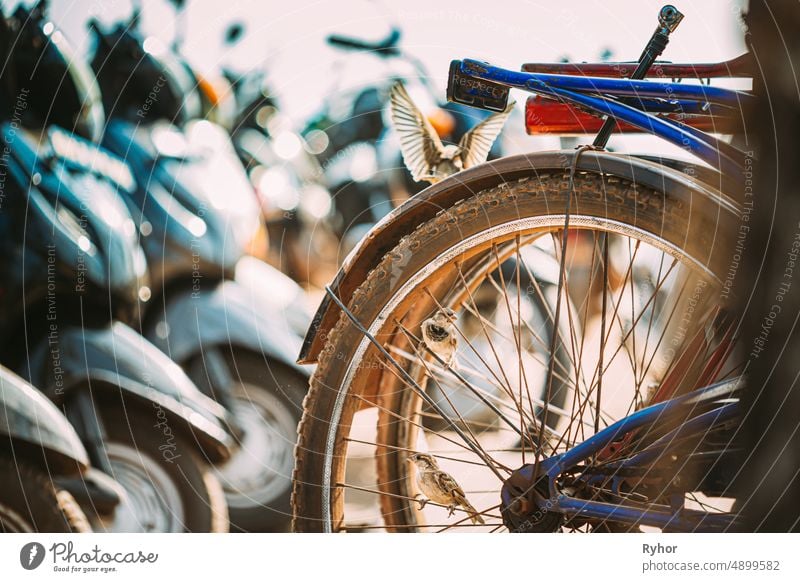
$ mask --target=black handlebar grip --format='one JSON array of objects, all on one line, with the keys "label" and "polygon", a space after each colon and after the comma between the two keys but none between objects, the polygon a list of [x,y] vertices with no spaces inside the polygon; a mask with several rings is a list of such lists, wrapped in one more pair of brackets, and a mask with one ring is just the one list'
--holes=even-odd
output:
[{"label": "black handlebar grip", "polygon": [[332,45],[344,47],[345,48],[363,50],[369,50],[372,48],[370,45],[360,40],[333,34],[327,37],[327,42]]},{"label": "black handlebar grip", "polygon": [[334,34],[328,35],[327,40],[328,44],[339,47],[352,50],[359,50],[375,52],[380,56],[396,56],[400,54],[397,44],[400,36],[399,30],[393,29],[389,36],[385,39],[379,42],[371,43],[355,38]]}]

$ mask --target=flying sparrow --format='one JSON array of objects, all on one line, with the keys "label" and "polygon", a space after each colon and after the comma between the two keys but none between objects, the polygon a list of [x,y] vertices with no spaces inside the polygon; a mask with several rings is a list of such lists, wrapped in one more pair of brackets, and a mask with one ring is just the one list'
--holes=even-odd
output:
[{"label": "flying sparrow", "polygon": [[424,346],[440,357],[448,368],[456,369],[456,352],[458,340],[457,333],[454,323],[457,319],[457,314],[451,309],[445,308],[439,310],[431,317],[422,322],[421,329]]},{"label": "flying sparrow", "polygon": [[395,129],[399,135],[403,159],[414,180],[418,182],[423,180],[435,183],[459,171],[485,162],[493,144],[503,127],[515,104],[513,101],[502,113],[494,113],[463,135],[458,145],[444,145],[431,124],[414,103],[401,82],[397,82],[391,89],[391,116]]},{"label": "flying sparrow", "polygon": [[449,516],[452,516],[459,505],[466,510],[473,524],[481,524],[485,523],[484,519],[468,501],[464,492],[452,476],[441,470],[433,457],[422,453],[414,453],[408,457],[407,461],[415,463],[417,471],[416,483],[422,493],[430,500],[448,507]]}]

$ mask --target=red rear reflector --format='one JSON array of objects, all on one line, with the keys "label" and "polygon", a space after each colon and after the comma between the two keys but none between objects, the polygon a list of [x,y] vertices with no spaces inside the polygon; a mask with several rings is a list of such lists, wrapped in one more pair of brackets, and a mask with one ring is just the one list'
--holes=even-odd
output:
[{"label": "red rear reflector", "polygon": [[[585,112],[569,104],[535,95],[527,98],[525,113],[526,129],[528,134],[584,135],[598,132],[604,121],[600,118]],[[678,121],[694,128],[704,131],[727,134],[738,132],[737,125],[731,118],[717,116],[703,115],[673,114],[660,114],[661,117]],[[643,133],[643,131],[629,124],[623,123],[618,125],[615,131],[619,133]]]}]

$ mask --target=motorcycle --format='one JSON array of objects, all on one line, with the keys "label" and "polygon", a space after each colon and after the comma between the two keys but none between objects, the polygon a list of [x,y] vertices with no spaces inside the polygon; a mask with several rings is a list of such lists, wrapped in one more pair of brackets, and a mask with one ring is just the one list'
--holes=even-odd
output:
[{"label": "motorcycle", "polygon": [[137,33],[135,23],[125,23],[105,32],[94,22],[90,25],[97,40],[92,62],[110,117],[102,139],[103,145],[126,160],[138,182],[124,197],[138,230],[151,279],[148,298],[139,297],[138,316],[141,331],[152,343],[180,364],[193,381],[228,410],[240,444],[230,461],[216,468],[227,498],[233,528],[245,531],[282,530],[288,526],[290,484],[296,428],[309,376],[308,370],[295,363],[295,350],[301,343],[299,330],[309,319],[293,303],[301,291],[275,270],[245,254],[246,245],[259,231],[258,213],[247,179],[222,128],[199,118],[198,100],[191,74],[177,56]]},{"label": "motorcycle", "polygon": [[33,387],[7,369],[0,366],[0,473],[3,477],[0,481],[0,533],[57,532],[61,533],[90,531],[89,523],[74,497],[67,490],[57,486],[59,479],[83,479],[90,470],[88,456],[76,432],[59,410]]},{"label": "motorcycle", "polygon": [[226,411],[200,392],[180,368],[131,328],[138,300],[147,294],[146,260],[137,240],[135,225],[119,195],[136,187],[128,166],[78,134],[96,138],[104,115],[90,70],[71,55],[65,39],[44,17],[45,4],[39,3],[31,11],[21,7],[3,24],[13,30],[16,44],[9,53],[5,97],[11,108],[0,130],[7,174],[2,215],[4,223],[0,240],[6,258],[0,265],[4,286],[0,317],[3,361],[62,408],[86,448],[91,464],[118,484],[98,482],[88,490],[80,480],[63,484],[76,498],[86,497],[85,510],[95,529],[110,531],[226,531],[228,524],[224,496],[209,463],[226,460],[234,443],[226,428]]}]

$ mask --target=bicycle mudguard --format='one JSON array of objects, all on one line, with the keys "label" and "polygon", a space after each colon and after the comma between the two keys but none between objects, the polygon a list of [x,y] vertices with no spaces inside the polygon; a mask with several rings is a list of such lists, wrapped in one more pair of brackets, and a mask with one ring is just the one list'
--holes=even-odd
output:
[{"label": "bicycle mudguard", "polygon": [[[545,172],[559,171],[568,172],[576,155],[576,150],[524,154],[502,158],[463,171],[427,188],[398,207],[377,224],[346,258],[330,287],[341,298],[349,298],[388,252],[405,236],[443,210],[483,190]],[[638,157],[600,151],[583,151],[577,163],[576,171],[592,171],[620,177],[642,186],[669,193],[674,198],[686,200],[686,204],[699,204],[702,198],[721,202],[719,207],[735,216],[739,216],[739,206],[730,198],[701,180],[664,165]],[[341,311],[327,294],[322,300],[304,340],[298,359],[303,364],[315,363],[329,333],[338,320]]]},{"label": "bicycle mudguard", "polygon": [[225,428],[225,410],[217,403],[200,392],[181,368],[134,330],[120,323],[97,329],[67,328],[59,331],[58,341],[54,343],[42,342],[30,363],[30,381],[57,404],[62,403],[75,390],[91,389],[94,394],[101,394],[105,391],[115,394],[123,393],[154,408],[154,417],[162,411],[170,421],[191,433],[191,442],[197,442],[206,456],[213,462],[224,460],[229,456],[234,441]]}]

